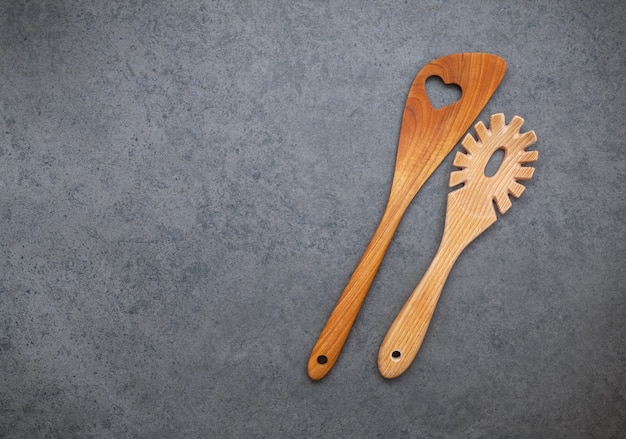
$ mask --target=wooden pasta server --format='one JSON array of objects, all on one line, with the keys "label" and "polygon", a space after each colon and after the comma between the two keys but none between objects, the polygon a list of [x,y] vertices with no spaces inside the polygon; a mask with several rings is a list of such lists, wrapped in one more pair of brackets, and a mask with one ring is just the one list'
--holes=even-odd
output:
[{"label": "wooden pasta server", "polygon": [[[444,232],[440,246],[431,264],[420,282],[409,298],[391,326],[381,345],[378,357],[379,372],[386,378],[396,378],[410,366],[422,343],[447,277],[459,255],[471,242],[497,220],[494,201],[502,215],[512,206],[509,195],[518,198],[525,189],[517,180],[528,180],[533,176],[534,168],[522,165],[537,160],[538,152],[525,150],[537,140],[534,131],[519,133],[524,120],[516,115],[507,126],[503,114],[496,114],[491,117],[489,129],[480,121],[475,127],[479,140],[475,140],[469,133],[462,142],[467,154],[458,152],[453,163],[462,170],[451,173],[450,186],[454,187],[463,184],[461,188],[449,193]],[[496,150],[504,150],[504,157],[496,173],[490,176],[485,175],[485,167]]]}]

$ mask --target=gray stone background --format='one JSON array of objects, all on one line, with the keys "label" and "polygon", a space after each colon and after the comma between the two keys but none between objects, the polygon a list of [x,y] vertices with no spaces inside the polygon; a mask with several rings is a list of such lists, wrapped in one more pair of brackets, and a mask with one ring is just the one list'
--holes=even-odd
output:
[{"label": "gray stone background", "polygon": [[[394,438],[503,437],[538,438],[619,438],[626,429],[626,237],[626,126],[626,4],[622,1],[314,1],[254,2],[232,1],[1,1],[0,11],[0,438],[207,438],[230,437]],[[441,236],[452,153],[420,191],[401,224],[340,359],[325,380],[313,384],[306,375],[306,362],[316,339],[380,219],[390,188],[402,111],[412,79],[425,64],[441,55],[480,50],[502,56],[508,63],[507,76],[479,118],[498,112],[521,115],[538,136],[536,174],[521,199],[461,255],[447,282],[424,345],[409,371],[392,382],[379,376],[375,357],[386,330],[429,264]]]}]

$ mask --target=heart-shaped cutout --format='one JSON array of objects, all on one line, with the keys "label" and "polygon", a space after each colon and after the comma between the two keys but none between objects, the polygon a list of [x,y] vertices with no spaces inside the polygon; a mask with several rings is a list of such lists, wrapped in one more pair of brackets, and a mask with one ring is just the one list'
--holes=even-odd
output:
[{"label": "heart-shaped cutout", "polygon": [[432,76],[426,79],[425,86],[426,92],[431,104],[434,109],[439,109],[457,102],[461,98],[462,90],[460,86],[456,84],[447,84],[438,76]]}]

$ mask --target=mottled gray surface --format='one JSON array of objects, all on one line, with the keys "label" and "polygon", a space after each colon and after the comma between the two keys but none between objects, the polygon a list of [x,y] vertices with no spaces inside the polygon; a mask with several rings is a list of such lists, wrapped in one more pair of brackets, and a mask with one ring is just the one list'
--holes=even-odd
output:
[{"label": "mottled gray surface", "polygon": [[[464,0],[411,2],[223,2],[4,1],[0,12],[0,438],[195,438],[241,437],[382,438],[512,437],[529,438],[619,438],[626,429],[626,165],[624,143],[626,136],[626,3],[620,1],[473,2]],[[496,112],[521,115],[538,136],[536,174],[512,209],[466,250],[451,273],[421,352],[407,374],[388,382],[377,373],[376,356],[385,331],[430,262],[441,237],[451,156],[442,164],[415,199],[397,233],[337,365],[325,380],[313,384],[305,374],[309,352],[376,226],[384,208],[392,176],[401,116],[408,88],[420,68],[435,57],[462,51],[487,51],[507,59],[508,74],[479,119]]]}]

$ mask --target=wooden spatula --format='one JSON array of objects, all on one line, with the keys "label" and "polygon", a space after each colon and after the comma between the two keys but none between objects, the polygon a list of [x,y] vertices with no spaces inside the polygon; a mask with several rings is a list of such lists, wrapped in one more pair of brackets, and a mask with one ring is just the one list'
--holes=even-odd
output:
[{"label": "wooden spatula", "polygon": [[[345,289],[339,299],[313,349],[308,364],[308,375],[314,381],[324,377],[333,367],[348,336],[389,244],[406,209],[420,188],[466,131],[489,100],[505,74],[506,64],[504,60],[494,55],[482,53],[463,53],[445,56],[428,63],[416,76],[409,92],[403,115],[394,175],[389,199],[381,221]],[[438,109],[433,108],[425,90],[426,79],[437,75],[447,84],[457,84],[461,89],[461,98],[454,103]]]},{"label": "wooden spatula", "polygon": [[[440,247],[424,276],[394,321],[382,343],[378,358],[379,371],[386,378],[395,378],[404,372],[413,361],[423,341],[444,284],[451,269],[461,252],[497,219],[493,203],[497,204],[499,212],[503,215],[511,206],[510,196],[519,197],[525,189],[517,180],[529,180],[534,172],[534,168],[521,165],[537,160],[538,152],[524,150],[537,140],[534,131],[519,134],[524,119],[516,115],[507,126],[503,114],[496,114],[491,117],[489,130],[480,121],[475,127],[479,142],[469,134],[463,139],[463,145],[469,154],[457,153],[453,164],[463,169],[451,174],[450,181],[451,188],[463,183],[461,188],[449,193],[444,232]],[[491,176],[485,176],[485,167],[497,149],[504,150],[504,157],[497,172]]]}]

